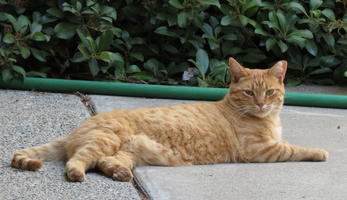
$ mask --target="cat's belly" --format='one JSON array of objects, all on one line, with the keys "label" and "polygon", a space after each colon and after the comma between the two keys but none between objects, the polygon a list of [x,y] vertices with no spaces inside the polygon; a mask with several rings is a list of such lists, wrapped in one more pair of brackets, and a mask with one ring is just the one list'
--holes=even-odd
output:
[{"label": "cat's belly", "polygon": [[234,148],[231,147],[229,142],[224,139],[220,136],[212,133],[203,133],[196,135],[190,135],[185,137],[183,136],[175,140],[171,137],[166,140],[159,140],[153,139],[160,143],[172,150],[175,154],[180,156],[184,160],[188,163],[195,164],[206,164],[225,163],[232,162],[232,157]]}]

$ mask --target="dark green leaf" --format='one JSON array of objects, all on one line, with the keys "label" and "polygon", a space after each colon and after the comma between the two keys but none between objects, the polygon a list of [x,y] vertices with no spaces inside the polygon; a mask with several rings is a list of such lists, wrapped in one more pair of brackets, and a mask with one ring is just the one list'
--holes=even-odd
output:
[{"label": "dark green leaf", "polygon": [[11,44],[15,42],[16,40],[14,35],[12,34],[6,34],[3,38],[3,42],[8,43],[6,44]]},{"label": "dark green leaf", "polygon": [[[79,29],[77,29],[77,33],[79,37],[81,40],[82,44],[79,45],[79,49],[84,55],[85,56],[86,56],[93,52],[93,48],[90,45],[90,43],[87,38],[88,36],[85,35],[84,32]],[[83,48],[83,50],[82,52],[80,48]]]},{"label": "dark green leaf", "polygon": [[89,57],[82,56],[84,55],[80,52],[76,52],[76,53],[71,60],[71,62],[80,63],[78,62],[83,62],[89,59],[87,58]]},{"label": "dark green leaf", "polygon": [[17,22],[17,20],[11,15],[7,13],[4,14],[7,19],[12,25],[17,33],[18,31],[19,33],[19,28]]},{"label": "dark green leaf", "polygon": [[150,82],[156,82],[159,80],[157,79],[152,75],[147,72],[143,72],[145,71],[141,72],[140,72],[130,76],[132,78],[139,79],[137,80],[142,80]]},{"label": "dark green leaf", "polygon": [[105,15],[112,18],[115,22],[117,19],[117,12],[113,7],[107,6],[101,6],[100,10],[100,14],[103,15]]},{"label": "dark green leaf", "polygon": [[120,67],[122,66],[116,66],[116,68],[114,72],[114,74],[117,80],[118,79],[124,79],[124,78],[126,75],[125,71],[124,66]]},{"label": "dark green leaf", "polygon": [[107,31],[103,33],[100,37],[98,44],[98,49],[99,51],[103,51],[108,50],[110,46],[113,41],[113,34],[111,30],[107,30]]},{"label": "dark green leaf", "polygon": [[47,54],[48,56],[47,52],[33,48],[30,49],[33,56],[38,60],[42,62],[46,62],[47,61],[46,58]]},{"label": "dark green leaf", "polygon": [[136,65],[131,65],[127,67],[126,73],[134,73],[141,72],[141,69]]},{"label": "dark green leaf", "polygon": [[316,75],[328,73],[332,72],[332,69],[328,68],[319,68],[321,69],[317,69],[309,73],[309,75]]},{"label": "dark green leaf", "polygon": [[206,81],[199,78],[198,79],[197,78],[199,87],[208,87],[209,85]]},{"label": "dark green leaf", "polygon": [[144,61],[144,57],[142,53],[138,52],[134,52],[130,53],[130,56],[142,62]]},{"label": "dark green leaf", "polygon": [[50,15],[58,18],[62,18],[64,14],[63,13],[60,9],[56,8],[51,8],[46,11],[46,12],[50,14]]},{"label": "dark green leaf", "polygon": [[5,83],[6,82],[10,81],[13,77],[9,69],[7,68],[6,68],[2,70],[2,79]]},{"label": "dark green leaf", "polygon": [[63,39],[69,39],[73,37],[75,35],[78,25],[73,24],[66,22],[62,22],[58,24],[57,24],[54,29],[55,32],[57,37]]},{"label": "dark green leaf", "polygon": [[187,23],[187,18],[188,20],[189,14],[187,12],[183,11],[184,12],[180,12],[177,17],[177,22],[179,27],[184,28],[182,27],[186,27]]},{"label": "dark green leaf", "polygon": [[184,7],[180,1],[178,0],[169,0],[169,4],[174,7],[178,9],[184,9]]},{"label": "dark green leaf", "polygon": [[288,48],[288,47],[284,42],[280,41],[277,43],[280,48],[282,53],[286,52]]},{"label": "dark green leaf", "polygon": [[37,77],[46,78],[47,76],[47,74],[43,72],[34,71],[30,71],[26,73],[26,76],[29,77]]},{"label": "dark green leaf", "polygon": [[27,30],[28,28],[31,23],[29,19],[27,19],[29,18],[23,15],[20,15],[17,20],[17,22],[16,26],[18,30],[16,31],[21,33],[24,34]]},{"label": "dark green leaf", "polygon": [[204,33],[210,36],[213,36],[213,31],[212,27],[208,24],[206,23],[205,22],[201,28]]},{"label": "dark green leaf", "polygon": [[96,41],[92,40],[94,39],[89,36],[86,37],[86,38],[88,45],[87,44],[88,49],[91,49],[93,53],[96,53],[97,51]]},{"label": "dark green leaf", "polygon": [[330,48],[334,48],[335,44],[335,39],[333,35],[331,34],[324,34],[323,37],[326,42]]},{"label": "dark green leaf", "polygon": [[203,77],[204,78],[206,73],[208,69],[209,63],[209,58],[207,52],[202,49],[198,49],[196,53],[196,64],[198,68],[200,73]]},{"label": "dark green leaf", "polygon": [[159,27],[154,31],[154,32],[158,34],[164,35],[172,37],[177,37],[177,34],[174,32],[169,31],[167,27],[163,26]]},{"label": "dark green leaf", "polygon": [[103,53],[102,51],[98,57],[98,59],[100,59],[106,62],[119,62],[118,64],[124,65],[124,61],[122,56],[118,53],[115,53],[107,51],[103,51]]},{"label": "dark green leaf", "polygon": [[277,12],[276,14],[278,21],[279,25],[281,28],[282,32],[287,33],[288,31],[288,23],[285,16],[284,16],[282,12]]},{"label": "dark green leaf", "polygon": [[30,49],[27,47],[19,47],[21,55],[24,59],[28,58],[30,55]]},{"label": "dark green leaf", "polygon": [[310,3],[310,10],[314,10],[320,7],[323,2],[322,0],[310,0],[309,5]]},{"label": "dark green leaf", "polygon": [[288,39],[285,40],[291,43],[292,43],[299,45],[302,49],[305,45],[306,39],[302,37],[295,35],[290,35]]},{"label": "dark green leaf", "polygon": [[148,60],[148,61],[144,63],[144,68],[149,71],[152,72],[152,73],[156,78],[158,74],[159,65],[158,61],[155,59],[152,59]]},{"label": "dark green leaf", "polygon": [[243,26],[246,26],[248,23],[247,17],[243,15],[241,15],[239,16],[240,22]]},{"label": "dark green leaf", "polygon": [[89,63],[89,68],[92,75],[93,76],[95,77],[99,72],[100,69],[99,68],[97,60],[93,58],[94,59],[90,59],[88,65]]},{"label": "dark green leaf", "polygon": [[322,13],[322,14],[328,18],[329,20],[334,21],[336,20],[334,12],[330,9],[328,8],[327,8],[323,10]]},{"label": "dark green leaf", "polygon": [[305,30],[297,30],[289,34],[289,37],[293,35],[300,37],[306,38],[308,39],[312,39],[313,37],[313,35],[311,31],[307,29],[303,29]]},{"label": "dark green leaf", "polygon": [[230,25],[232,22],[232,18],[229,16],[224,16],[221,20],[221,25],[226,26]]},{"label": "dark green leaf", "polygon": [[306,15],[307,15],[307,13],[305,9],[300,3],[294,2],[290,2],[284,5],[289,8],[291,8],[293,9],[294,8],[298,10],[299,10]]},{"label": "dark green leaf", "polygon": [[320,57],[320,62],[321,60],[322,65],[329,65],[333,64],[335,60],[335,56],[333,55],[327,55],[329,56],[324,56]]},{"label": "dark green leaf", "polygon": [[42,25],[37,23],[33,23],[32,25],[31,23],[31,34],[38,32],[41,32],[42,28]]},{"label": "dark green leaf", "polygon": [[15,72],[19,73],[23,78],[26,77],[26,73],[24,69],[21,67],[17,65],[13,65],[12,68]]},{"label": "dark green leaf", "polygon": [[36,41],[49,41],[49,36],[47,36],[41,32],[36,32],[32,35],[32,39]]},{"label": "dark green leaf", "polygon": [[254,7],[261,6],[262,3],[261,0],[252,0],[250,1],[246,1],[246,3],[244,5],[243,9],[246,10],[247,10]]},{"label": "dark green leaf", "polygon": [[277,30],[280,30],[280,28],[278,20],[276,16],[275,17],[275,12],[271,11],[270,13],[269,11],[268,17],[270,21],[263,21],[262,23],[266,24],[271,28],[273,28]]},{"label": "dark green leaf", "polygon": [[261,35],[265,36],[269,36],[269,34],[263,30],[263,28],[259,25],[257,25],[255,31],[255,33]]},{"label": "dark green leaf", "polygon": [[306,43],[305,47],[310,54],[314,56],[318,55],[317,54],[317,47],[315,43],[313,42],[315,41],[310,40],[306,40],[305,45]]},{"label": "dark green leaf", "polygon": [[286,81],[286,86],[297,86],[301,84],[302,82],[302,80],[298,79],[291,78],[287,78]]},{"label": "dark green leaf", "polygon": [[269,51],[271,50],[269,49],[273,49],[272,48],[276,43],[278,41],[274,40],[276,39],[270,38],[266,40],[265,44],[266,46],[266,50]]},{"label": "dark green leaf", "polygon": [[81,44],[78,46],[78,49],[84,57],[88,58],[91,57],[91,53],[86,47]]},{"label": "dark green leaf", "polygon": [[220,5],[219,0],[198,0],[198,1],[200,4],[208,6],[213,5],[218,7],[219,9],[220,7]]}]

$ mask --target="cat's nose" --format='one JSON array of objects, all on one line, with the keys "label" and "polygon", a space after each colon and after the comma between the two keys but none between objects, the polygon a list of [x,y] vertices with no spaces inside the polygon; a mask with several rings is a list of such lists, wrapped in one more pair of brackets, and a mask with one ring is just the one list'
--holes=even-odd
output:
[{"label": "cat's nose", "polygon": [[261,102],[256,104],[259,105],[257,106],[261,109],[264,107],[265,103]]}]

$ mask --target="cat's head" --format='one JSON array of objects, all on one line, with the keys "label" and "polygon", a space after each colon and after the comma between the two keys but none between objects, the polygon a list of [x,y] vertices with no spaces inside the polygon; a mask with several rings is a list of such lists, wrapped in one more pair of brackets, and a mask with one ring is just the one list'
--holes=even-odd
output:
[{"label": "cat's head", "polygon": [[274,64],[272,68],[264,70],[256,69],[249,69],[242,66],[233,58],[229,58],[230,69],[232,80],[228,96],[227,97],[232,106],[242,115],[250,115],[262,118],[265,117],[274,112],[278,112],[282,107],[284,99],[284,84],[283,82],[287,67],[287,62],[282,60]]}]

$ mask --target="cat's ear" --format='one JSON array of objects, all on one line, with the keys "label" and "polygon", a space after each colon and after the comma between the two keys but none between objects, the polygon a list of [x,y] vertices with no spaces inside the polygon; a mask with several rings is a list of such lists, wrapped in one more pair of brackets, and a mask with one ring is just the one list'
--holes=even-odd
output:
[{"label": "cat's ear", "polygon": [[280,61],[279,61],[275,64],[273,66],[269,71],[276,77],[278,78],[280,82],[283,82],[286,72],[287,68],[287,61],[283,60],[282,60]]},{"label": "cat's ear", "polygon": [[246,73],[244,69],[234,58],[230,57],[229,60],[230,73],[232,78],[233,83],[234,82],[238,82],[241,77],[246,76]]}]

